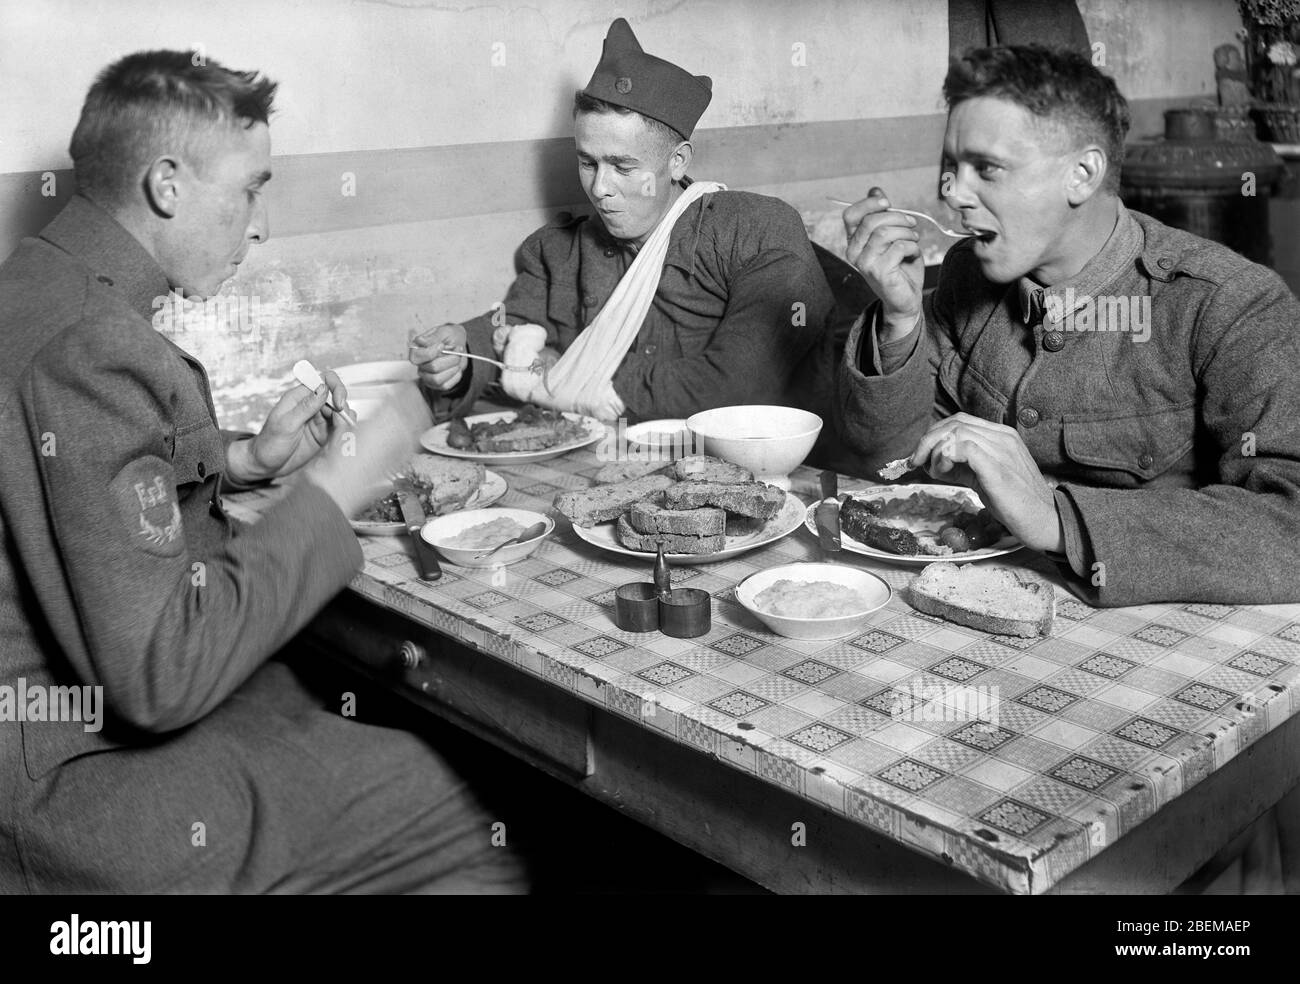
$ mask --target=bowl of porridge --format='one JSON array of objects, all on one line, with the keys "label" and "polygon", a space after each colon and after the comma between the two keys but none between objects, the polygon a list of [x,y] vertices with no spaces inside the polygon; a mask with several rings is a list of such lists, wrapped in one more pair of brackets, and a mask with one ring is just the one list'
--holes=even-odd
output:
[{"label": "bowl of porridge", "polygon": [[863,630],[872,614],[888,604],[893,593],[888,583],[874,573],[847,565],[824,563],[798,563],[775,567],[750,575],[736,587],[736,597],[740,604],[777,634],[790,638],[806,640],[826,640],[846,637]]}]

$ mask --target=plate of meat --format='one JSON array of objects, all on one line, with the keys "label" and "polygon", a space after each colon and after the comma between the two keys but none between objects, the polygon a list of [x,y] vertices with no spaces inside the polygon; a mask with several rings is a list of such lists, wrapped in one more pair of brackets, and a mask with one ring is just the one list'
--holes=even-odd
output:
[{"label": "plate of meat", "polygon": [[605,436],[605,425],[595,418],[573,413],[561,412],[528,405],[516,411],[499,411],[454,419],[429,429],[419,438],[423,447],[437,454],[477,461],[484,464],[513,464],[546,460],[592,444]]},{"label": "plate of meat", "polygon": [[[840,513],[842,549],[877,559],[906,564],[928,564],[939,560],[962,563],[1005,555],[1021,548],[1022,544],[1005,529],[984,506],[978,494],[967,487],[917,484],[880,486],[843,495]],[[816,532],[815,503],[806,510],[805,525],[812,534]]]}]

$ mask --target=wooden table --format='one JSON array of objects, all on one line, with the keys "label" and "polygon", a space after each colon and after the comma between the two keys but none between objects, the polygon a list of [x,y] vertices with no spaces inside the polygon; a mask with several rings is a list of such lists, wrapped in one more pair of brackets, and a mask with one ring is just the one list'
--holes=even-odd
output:
[{"label": "wooden table", "polygon": [[[733,587],[745,575],[776,564],[824,558],[807,529],[728,561],[674,568],[675,584],[707,589],[715,598],[712,631],[691,641],[619,631],[611,618],[615,586],[649,577],[649,564],[584,544],[564,521],[533,557],[493,572],[452,567],[437,584],[419,582],[406,538],[362,537],[366,568],[312,626],[310,635],[405,695],[551,774],[768,888],[784,892],[1169,892],[1300,781],[1300,606],[1147,605],[1125,609],[1093,610],[1058,587],[1058,620],[1051,639],[997,637],[924,616],[907,606],[904,589],[917,570],[844,553],[834,559],[881,573],[896,591],[893,600],[854,638],[804,643],[773,635],[734,601]],[[602,463],[591,449],[543,462],[493,469],[510,483],[501,505],[547,510],[557,491],[585,487]],[[251,519],[274,491],[233,497],[233,511]],[[1034,567],[1060,581],[1047,563],[1024,552],[989,562]],[[802,468],[794,474],[795,493],[813,503],[816,473]]]}]

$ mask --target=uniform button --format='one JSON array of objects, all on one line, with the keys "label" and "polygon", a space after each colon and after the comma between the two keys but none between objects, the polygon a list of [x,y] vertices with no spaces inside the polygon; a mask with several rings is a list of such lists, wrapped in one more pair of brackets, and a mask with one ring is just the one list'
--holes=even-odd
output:
[{"label": "uniform button", "polygon": [[206,467],[201,461],[197,466],[197,472],[198,476],[202,479],[206,476]]},{"label": "uniform button", "polygon": [[1036,426],[1040,419],[1040,415],[1039,411],[1031,407],[1025,407],[1018,412],[1017,418],[1020,425],[1026,428],[1032,428]]},{"label": "uniform button", "polygon": [[1154,463],[1154,457],[1149,453],[1143,453],[1139,459],[1139,465],[1144,469],[1150,468]]},{"label": "uniform button", "polygon": [[584,304],[589,307],[594,306],[595,302],[595,298],[591,295],[586,295],[583,299]]},{"label": "uniform button", "polygon": [[644,350],[644,355],[652,355],[656,352],[657,346],[653,345],[647,345]]},{"label": "uniform button", "polygon": [[97,278],[98,282],[107,286],[114,286],[114,281],[110,277],[103,275],[98,275]]},{"label": "uniform button", "polygon": [[616,255],[617,250],[613,247],[608,247],[603,251],[606,258],[611,258]]},{"label": "uniform button", "polygon": [[1173,261],[1165,256],[1157,260],[1157,266],[1163,270],[1170,270],[1173,266]]},{"label": "uniform button", "polygon": [[1057,330],[1053,330],[1046,333],[1043,338],[1043,348],[1050,352],[1056,352],[1061,350],[1065,344],[1065,339],[1063,333]]}]

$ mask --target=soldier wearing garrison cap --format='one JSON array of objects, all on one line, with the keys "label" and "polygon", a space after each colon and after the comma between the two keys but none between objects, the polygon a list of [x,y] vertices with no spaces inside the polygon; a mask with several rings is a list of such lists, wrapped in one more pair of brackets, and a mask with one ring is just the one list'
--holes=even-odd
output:
[{"label": "soldier wearing garrison cap", "polygon": [[[611,24],[594,75],[573,100],[578,176],[594,212],[590,217],[564,217],[530,235],[522,245],[519,275],[507,291],[502,312],[439,327],[413,343],[411,357],[430,396],[449,397],[456,410],[469,406],[498,377],[508,395],[549,406],[632,420],[684,416],[716,406],[790,401],[792,374],[822,338],[834,302],[798,212],[782,201],[687,177],[694,150],[691,137],[712,96],[712,81],[644,51],[625,19]],[[515,365],[541,358],[555,364],[546,377],[522,372],[499,373],[492,365],[463,358],[465,350]]]}]

